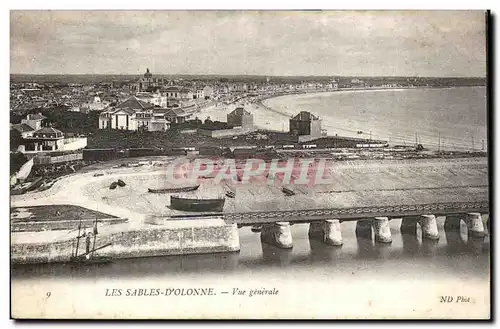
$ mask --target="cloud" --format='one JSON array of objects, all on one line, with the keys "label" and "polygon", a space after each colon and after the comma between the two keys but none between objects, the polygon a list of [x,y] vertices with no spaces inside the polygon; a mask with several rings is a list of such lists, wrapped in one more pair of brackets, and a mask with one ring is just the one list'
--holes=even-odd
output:
[{"label": "cloud", "polygon": [[11,73],[142,73],[146,67],[159,74],[198,73],[284,75],[391,75],[484,76],[486,71],[485,32],[484,12],[459,11],[327,11],[323,12],[277,11],[82,11],[11,11]]}]

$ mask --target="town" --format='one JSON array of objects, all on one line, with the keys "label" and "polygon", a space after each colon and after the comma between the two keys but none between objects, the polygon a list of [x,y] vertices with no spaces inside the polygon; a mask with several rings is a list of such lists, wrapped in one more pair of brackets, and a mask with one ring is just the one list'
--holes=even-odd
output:
[{"label": "town", "polygon": [[493,151],[490,61],[490,10],[292,10],[88,9],[88,4],[79,10],[10,10],[9,116],[10,120],[9,231],[11,318],[16,319],[348,319],[491,319],[491,218],[490,162]]},{"label": "town", "polygon": [[[231,153],[237,157],[276,156],[275,148],[290,152],[296,149],[309,149],[354,148],[361,145],[373,147],[388,146],[386,141],[373,140],[367,136],[363,138],[345,138],[341,136],[329,136],[321,126],[321,118],[303,110],[290,119],[289,131],[275,131],[258,128],[254,123],[254,114],[249,111],[247,105],[255,103],[265,106],[260,102],[267,98],[296,93],[323,92],[354,89],[427,88],[467,85],[483,85],[486,80],[478,78],[414,78],[296,77],[202,77],[157,77],[148,68],[141,77],[119,76],[12,76],[11,87],[11,184],[24,183],[23,173],[15,174],[29,160],[33,160],[32,178],[43,175],[45,180],[38,184],[50,184],[52,179],[74,171],[90,163],[130,156],[165,155],[185,154],[193,150],[202,155],[219,155]],[[207,118],[202,122],[196,115],[208,106],[218,109],[234,108],[225,121],[218,121]],[[339,159],[356,158],[367,156],[384,156],[379,153],[366,153],[348,154],[344,151],[338,154]]]}]

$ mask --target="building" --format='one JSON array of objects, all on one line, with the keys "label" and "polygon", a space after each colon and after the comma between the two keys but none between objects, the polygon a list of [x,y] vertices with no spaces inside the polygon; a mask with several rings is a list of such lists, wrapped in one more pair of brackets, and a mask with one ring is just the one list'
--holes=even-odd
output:
[{"label": "building", "polygon": [[134,88],[136,92],[149,92],[154,91],[162,87],[164,83],[163,79],[154,78],[152,74],[151,72],[150,74],[149,68],[147,68],[145,73],[142,78],[139,79],[135,85],[135,88]]},{"label": "building", "polygon": [[141,100],[159,107],[167,107],[168,102],[167,101],[167,97],[166,93],[158,91],[154,93],[142,92],[136,94],[136,97]]},{"label": "building", "polygon": [[109,106],[109,102],[107,101],[103,101],[99,96],[95,96],[92,101],[93,102],[88,102],[81,105],[80,108],[80,112],[88,113],[90,111],[101,111],[108,106]]},{"label": "building", "polygon": [[334,79],[332,79],[328,85],[329,88],[331,89],[338,90],[339,86],[337,81]]},{"label": "building", "polygon": [[299,141],[303,140],[304,141],[316,139],[322,137],[321,120],[309,112],[305,111],[302,111],[294,117],[290,119],[289,124],[289,130],[291,134],[295,136],[299,136]]},{"label": "building", "polygon": [[214,92],[214,91],[213,87],[209,86],[205,86],[202,91],[202,98],[209,98],[209,99],[213,98]]},{"label": "building", "polygon": [[112,109],[107,109],[100,113],[99,118],[99,124],[98,128],[101,129],[111,129],[111,114],[112,114],[114,110]]},{"label": "building", "polygon": [[23,123],[24,123],[30,126],[35,130],[41,129],[43,120],[47,118],[40,113],[37,114],[28,114],[26,119],[24,119],[20,122]]},{"label": "building", "polygon": [[173,108],[171,109],[167,109],[169,110],[165,113],[165,117],[169,122],[174,123],[182,123],[186,122],[187,118],[189,118],[190,114],[180,108]]},{"label": "building", "polygon": [[154,108],[143,111],[139,111],[135,113],[134,119],[136,122],[135,126],[137,127],[137,130],[150,131],[164,131],[170,129],[170,121],[167,120],[165,115],[169,110],[161,108]]},{"label": "building", "polygon": [[227,115],[227,123],[214,122],[210,125],[206,123],[198,129],[198,133],[202,135],[209,136],[213,138],[224,138],[238,136],[247,134],[254,131],[253,116],[250,112],[246,111],[243,107],[238,107]]},{"label": "building", "polygon": [[46,120],[46,117],[39,113],[37,114],[28,114],[26,118],[21,120],[21,123],[12,125],[11,128],[17,130],[21,135],[24,138],[30,137],[35,131],[42,128],[42,123],[45,118]]},{"label": "building", "polygon": [[32,133],[32,135],[24,139],[24,144],[20,148],[20,152],[26,153],[43,152],[66,151],[71,151],[85,148],[87,144],[87,138],[78,137],[76,138],[65,138],[64,133],[57,129],[50,127],[44,127]]},{"label": "building", "polygon": [[245,129],[253,129],[253,114],[246,110],[242,107],[239,107],[234,110],[231,113],[227,114],[227,122],[229,126],[234,127],[241,127]]},{"label": "building", "polygon": [[158,107],[150,103],[133,96],[114,107],[107,110],[101,113],[99,119],[99,129],[114,129],[135,131],[139,130],[154,131],[163,131],[170,129],[171,123],[183,123],[189,115],[183,110],[179,108],[175,108],[169,109]]},{"label": "building", "polygon": [[154,105],[143,101],[134,96],[133,96],[115,106],[104,111],[100,114],[99,119],[99,128],[104,129],[111,128],[109,129],[137,130],[135,119],[135,113],[137,112],[146,110],[154,107]]},{"label": "building", "polygon": [[167,107],[171,107],[176,106],[182,107],[184,103],[192,101],[195,97],[195,95],[189,88],[176,86],[168,86],[160,91],[165,94],[167,98]]},{"label": "building", "polygon": [[21,123],[19,124],[15,124],[11,125],[11,129],[17,130],[20,134],[21,134],[22,138],[26,138],[32,135],[35,130],[32,127],[25,123]]}]

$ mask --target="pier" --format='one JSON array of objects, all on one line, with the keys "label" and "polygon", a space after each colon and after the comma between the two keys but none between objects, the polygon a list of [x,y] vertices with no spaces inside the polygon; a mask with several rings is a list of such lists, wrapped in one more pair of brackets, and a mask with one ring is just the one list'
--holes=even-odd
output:
[{"label": "pier", "polygon": [[469,238],[483,238],[486,234],[485,226],[489,228],[489,217],[486,223],[483,223],[483,215],[489,214],[489,202],[476,202],[472,203],[444,203],[413,205],[402,205],[383,207],[365,207],[285,211],[237,213],[222,215],[227,224],[236,224],[240,227],[262,225],[261,242],[272,244],[281,248],[292,248],[293,244],[289,225],[309,223],[309,238],[321,241],[327,245],[342,246],[341,223],[345,221],[356,221],[356,236],[370,239],[374,236],[375,242],[391,244],[392,238],[388,222],[393,219],[402,219],[400,229],[402,234],[417,235],[417,224],[422,231],[422,239],[436,240],[440,238],[437,227],[436,216],[446,216],[445,230],[451,232],[460,230],[461,220],[467,224]]},{"label": "pier", "polygon": [[[395,235],[402,234],[405,238],[422,232],[422,241],[437,241],[442,238],[437,229],[437,218],[445,217],[444,226],[446,232],[457,232],[466,225],[469,238],[475,240],[484,238],[489,233],[489,213],[487,167],[486,157],[461,159],[427,159],[333,162],[328,173],[331,179],[330,183],[315,185],[298,185],[293,187],[294,195],[285,195],[281,187],[260,182],[231,185],[235,198],[226,198],[222,212],[196,212],[178,211],[169,207],[169,195],[147,193],[147,189],[164,174],[164,169],[154,167],[114,168],[112,163],[106,164],[106,169],[100,168],[64,178],[52,188],[39,194],[37,198],[12,196],[13,207],[27,207],[39,205],[73,204],[123,219],[123,223],[102,226],[100,230],[101,244],[112,242],[112,247],[102,251],[102,255],[117,258],[196,254],[219,252],[236,252],[245,247],[240,242],[240,228],[258,226],[262,245],[285,250],[294,248],[291,226],[300,224],[309,226],[305,233],[311,242],[339,247],[346,243],[342,234],[343,222],[356,221],[355,232],[360,239],[373,239],[377,245],[390,247]],[[58,231],[29,232],[12,232],[11,252],[13,263],[65,261],[70,256],[72,235]],[[196,198],[209,198],[227,189],[207,178],[199,182],[200,188],[189,193]],[[109,183],[121,178],[128,184],[120,189],[109,190]],[[84,191],[85,198],[75,198],[73,194]],[[94,177],[96,170],[105,174]],[[395,231],[394,220],[401,228]],[[78,224],[67,222],[68,228]]]}]

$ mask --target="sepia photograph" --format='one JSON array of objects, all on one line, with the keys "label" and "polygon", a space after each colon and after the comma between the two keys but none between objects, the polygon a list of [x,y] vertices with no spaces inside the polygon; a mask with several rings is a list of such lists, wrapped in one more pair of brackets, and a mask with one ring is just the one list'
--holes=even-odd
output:
[{"label": "sepia photograph", "polygon": [[10,319],[176,319],[244,319],[455,320],[491,320],[491,255],[489,161],[493,148],[491,125],[490,82],[488,74],[491,12],[482,10],[10,10],[9,130],[10,134]]}]

